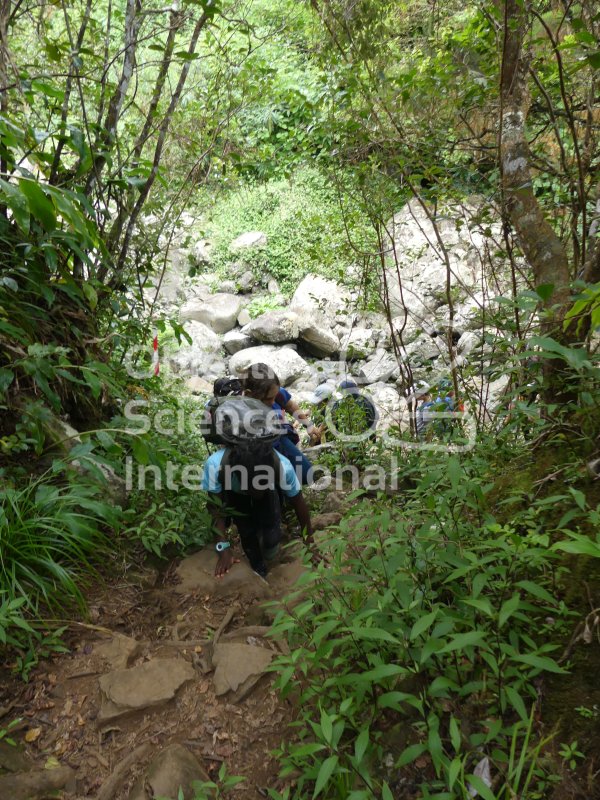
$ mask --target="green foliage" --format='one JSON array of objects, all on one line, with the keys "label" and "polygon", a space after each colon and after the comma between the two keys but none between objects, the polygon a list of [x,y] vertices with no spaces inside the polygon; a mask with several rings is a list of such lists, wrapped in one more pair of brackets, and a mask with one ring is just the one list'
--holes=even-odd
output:
[{"label": "green foliage", "polygon": [[[284,293],[290,293],[305,274],[313,272],[344,281],[348,280],[349,268],[356,263],[356,256],[346,239],[345,224],[352,228],[354,237],[364,245],[371,240],[368,227],[356,206],[349,201],[347,208],[341,211],[336,190],[327,178],[311,167],[296,171],[290,180],[272,180],[264,184],[248,184],[226,195],[217,202],[206,225],[206,232],[215,241],[214,260],[223,277],[228,275],[228,265],[241,259],[254,273],[257,279],[264,281],[266,276],[277,278]],[[230,252],[229,245],[238,235],[251,230],[260,230],[268,236],[267,245],[237,254]]]},{"label": "green foliage", "polygon": [[71,600],[83,605],[83,600],[78,582],[83,574],[92,570],[92,560],[106,550],[108,544],[105,533],[106,527],[115,524],[119,514],[111,504],[100,499],[97,491],[84,484],[64,487],[52,484],[46,476],[32,481],[22,488],[6,487],[0,515],[0,538],[3,554],[0,570],[0,591],[10,599],[34,612],[40,611],[41,603],[48,607],[66,608]]},{"label": "green foliage", "polygon": [[12,746],[16,746],[16,741],[9,736],[10,732],[22,721],[21,718],[17,718],[8,723],[6,728],[0,729],[0,740]]},{"label": "green foliage", "polygon": [[[569,665],[557,662],[558,641],[565,636],[571,615],[561,598],[559,587],[570,580],[558,554],[565,537],[585,537],[583,530],[597,527],[598,513],[574,487],[553,496],[526,495],[509,487],[493,514],[490,499],[498,464],[505,456],[494,438],[462,457],[421,453],[401,463],[400,479],[414,488],[403,490],[401,509],[384,497],[353,504],[351,511],[319,546],[324,563],[303,578],[291,610],[278,612],[274,632],[288,639],[292,651],[274,665],[283,696],[294,695],[300,713],[294,741],[280,748],[284,775],[299,774],[296,787],[283,796],[273,791],[271,797],[378,798],[397,796],[396,775],[411,764],[426,797],[466,798],[466,786],[474,786],[483,798],[541,797],[553,778],[541,761],[542,742],[533,723],[537,681],[542,673],[564,674]],[[489,758],[495,782],[493,795],[473,771],[483,756]],[[504,519],[504,504],[510,511],[510,522]],[[509,458],[515,458],[514,441]]]},{"label": "green foliage", "polygon": [[574,770],[577,766],[578,759],[584,759],[585,755],[577,749],[578,745],[578,741],[574,741],[569,744],[563,743],[559,751],[559,754],[568,765],[571,770]]},{"label": "green foliage", "polygon": [[246,309],[251,318],[254,319],[267,312],[272,311],[283,310],[284,306],[279,303],[277,297],[267,296],[254,298],[246,307]]}]

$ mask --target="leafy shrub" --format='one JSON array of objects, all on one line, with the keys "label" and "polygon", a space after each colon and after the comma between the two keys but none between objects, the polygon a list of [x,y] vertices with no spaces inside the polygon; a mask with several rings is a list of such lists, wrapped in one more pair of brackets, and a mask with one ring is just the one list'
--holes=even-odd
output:
[{"label": "leafy shrub", "polygon": [[0,540],[2,544],[2,560],[0,564],[0,590],[12,599],[24,600],[24,606],[36,613],[42,605],[63,609],[71,600],[83,606],[79,581],[83,574],[93,571],[93,562],[107,549],[108,541],[104,532],[107,526],[116,524],[119,512],[109,503],[99,499],[97,490],[82,482],[61,487],[51,484],[47,480],[37,479],[22,488],[5,488],[3,505],[0,509]]},{"label": "leafy shrub", "polygon": [[[495,455],[492,448],[463,456],[462,460],[419,453],[419,458],[399,468],[414,488],[403,492],[401,508],[384,497],[359,503],[319,547],[325,561],[306,575],[292,610],[279,612],[275,625],[277,634],[288,638],[292,651],[274,666],[283,695],[292,695],[300,710],[296,741],[280,748],[284,775],[300,775],[294,788],[282,796],[292,798],[314,797],[366,799],[399,797],[403,771],[410,765],[411,780],[421,783],[422,797],[465,798],[473,787],[483,798],[538,797],[546,777],[537,761],[541,745],[532,743],[531,711],[537,699],[536,682],[542,672],[563,673],[555,655],[571,615],[556,592],[565,569],[551,544],[554,536],[567,533],[577,520],[598,519],[576,490],[546,498],[528,498],[524,505],[518,491],[504,502],[520,505],[515,523],[493,517],[488,499]],[[474,770],[484,757],[489,759],[496,779],[493,795]]]},{"label": "leafy shrub", "polygon": [[[257,278],[264,279],[265,275],[272,276],[278,280],[284,292],[290,293],[307,273],[313,272],[344,281],[348,280],[348,268],[356,262],[356,255],[346,239],[345,222],[351,227],[355,241],[366,245],[371,234],[357,207],[352,202],[349,186],[343,215],[335,187],[324,175],[311,168],[305,168],[297,171],[291,180],[272,180],[264,184],[248,184],[237,189],[218,201],[211,213],[206,232],[215,242],[213,254],[216,267],[226,276],[229,264],[241,258],[254,272]],[[260,230],[268,236],[267,246],[238,253],[231,253],[228,246],[238,235],[251,230]]]}]

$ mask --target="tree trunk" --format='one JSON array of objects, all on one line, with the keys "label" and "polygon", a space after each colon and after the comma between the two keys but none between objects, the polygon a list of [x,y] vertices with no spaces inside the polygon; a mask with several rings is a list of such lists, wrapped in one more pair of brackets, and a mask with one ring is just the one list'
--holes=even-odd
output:
[{"label": "tree trunk", "polygon": [[[535,288],[553,286],[550,296],[544,292],[540,326],[540,332],[566,346],[574,346],[580,339],[577,324],[563,327],[564,317],[570,305],[570,282],[572,277],[568,253],[565,246],[545,217],[533,191],[529,148],[526,136],[526,125],[530,102],[527,82],[528,74],[528,57],[523,50],[523,43],[528,27],[528,18],[524,0],[504,0],[504,34],[501,73],[500,165],[503,196],[506,211],[515,230],[518,242],[532,270]],[[558,415],[577,399],[577,379],[568,364],[560,359],[546,358],[544,362],[542,396],[547,403],[558,403]]]},{"label": "tree trunk", "polygon": [[562,322],[569,300],[570,267],[568,255],[565,247],[545,217],[533,191],[529,149],[525,131],[530,100],[527,84],[528,60],[523,51],[523,41],[527,28],[527,18],[523,0],[504,0],[504,45],[501,75],[500,161],[504,198],[509,217],[516,232],[519,244],[532,268],[536,287],[554,285],[554,292],[545,302],[547,312],[543,326],[545,333],[561,338]]}]

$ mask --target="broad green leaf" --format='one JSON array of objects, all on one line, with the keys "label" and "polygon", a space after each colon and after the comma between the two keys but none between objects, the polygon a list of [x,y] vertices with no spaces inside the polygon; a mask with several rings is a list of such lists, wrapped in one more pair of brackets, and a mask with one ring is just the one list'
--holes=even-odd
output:
[{"label": "broad green leaf", "polygon": [[359,674],[362,680],[374,682],[390,677],[407,674],[407,668],[394,664],[381,664],[371,670]]},{"label": "broad green leaf", "polygon": [[459,757],[455,757],[451,763],[448,769],[448,788],[452,790],[457,779],[461,772],[462,766],[462,761]]},{"label": "broad green leaf", "polygon": [[384,782],[382,786],[382,800],[394,800],[393,794],[392,793],[387,783],[388,782]]},{"label": "broad green leaf", "polygon": [[556,604],[556,600],[546,589],[532,581],[526,580],[522,580],[515,585],[537,598],[552,604]]},{"label": "broad green leaf", "polygon": [[56,212],[53,204],[48,198],[39,184],[33,180],[22,178],[19,182],[19,187],[27,199],[28,204],[31,215],[40,222],[44,229],[48,232],[52,232],[56,227]]},{"label": "broad green leaf", "polygon": [[435,610],[417,620],[412,627],[409,637],[412,642],[415,639],[420,635],[430,628],[438,615],[439,609],[436,608]]},{"label": "broad green leaf", "polygon": [[29,233],[30,225],[30,216],[29,205],[26,197],[21,188],[0,178],[0,187],[6,198],[6,203],[10,209],[17,224],[25,234]]},{"label": "broad green leaf", "polygon": [[0,368],[0,393],[5,393],[8,388],[14,380],[14,374],[11,370],[4,368]]},{"label": "broad green leaf", "polygon": [[85,281],[82,285],[82,289],[85,296],[89,303],[91,309],[93,310],[96,308],[98,300],[98,296],[96,291],[92,285]]},{"label": "broad green leaf", "polygon": [[362,762],[364,755],[369,744],[369,740],[370,736],[368,727],[361,731],[355,742],[355,757],[358,764]]},{"label": "broad green leaf", "polygon": [[451,652],[457,650],[462,650],[477,645],[483,645],[485,638],[485,632],[481,631],[469,631],[455,636],[442,648],[440,652],[443,653]]},{"label": "broad green leaf", "polygon": [[498,620],[499,627],[502,628],[503,626],[519,607],[521,600],[519,595],[516,592],[514,595],[503,603],[499,613]]},{"label": "broad green leaf", "polygon": [[325,710],[321,710],[320,722],[321,726],[322,733],[325,740],[328,744],[331,744],[333,735],[333,723],[332,719]]},{"label": "broad green leaf", "polygon": [[513,707],[524,722],[528,722],[529,718],[524,702],[517,690],[508,684],[505,688],[506,695],[512,707]]},{"label": "broad green leaf", "polygon": [[531,666],[540,670],[552,672],[558,674],[565,674],[567,671],[559,666],[554,660],[548,657],[535,655],[536,654],[526,654],[522,655],[513,655],[512,660]]},{"label": "broad green leaf", "polygon": [[497,799],[493,792],[482,779],[478,776],[470,774],[466,779],[471,786],[483,800],[497,800]]},{"label": "broad green leaf", "polygon": [[386,630],[376,627],[367,628],[363,627],[354,626],[344,629],[346,632],[351,633],[353,637],[362,640],[383,641],[398,644],[399,640]]},{"label": "broad green leaf", "polygon": [[554,284],[543,284],[535,288],[536,292],[543,301],[545,302],[549,300],[553,294],[555,288]]},{"label": "broad green leaf", "polygon": [[135,459],[141,464],[144,465],[148,464],[149,460],[149,453],[148,448],[144,440],[138,437],[132,437],[132,448]]},{"label": "broad green leaf", "polygon": [[333,755],[326,759],[321,766],[318,773],[313,794],[313,799],[319,795],[325,787],[338,763],[338,755]]},{"label": "broad green leaf", "polygon": [[426,744],[418,743],[407,747],[400,756],[395,766],[399,768],[406,766],[411,763],[428,750]]},{"label": "broad green leaf", "polygon": [[561,541],[556,543],[552,546],[552,550],[557,550],[573,554],[584,555],[600,558],[600,544],[583,535],[569,532],[569,536],[571,537],[571,541]]},{"label": "broad green leaf", "polygon": [[456,718],[452,715],[449,725],[449,733],[452,745],[456,753],[458,753],[461,747],[461,739],[459,727]]}]

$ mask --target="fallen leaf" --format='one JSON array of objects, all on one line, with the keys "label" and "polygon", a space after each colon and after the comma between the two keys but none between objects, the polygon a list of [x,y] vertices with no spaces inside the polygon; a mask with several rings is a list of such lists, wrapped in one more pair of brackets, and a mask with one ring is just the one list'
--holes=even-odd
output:
[{"label": "fallen leaf", "polygon": [[41,735],[42,731],[41,727],[29,729],[26,733],[24,738],[27,743],[32,743],[36,741]]},{"label": "fallen leaf", "polygon": [[60,763],[56,757],[52,756],[50,756],[45,763],[44,766],[45,769],[54,769],[60,767]]}]

